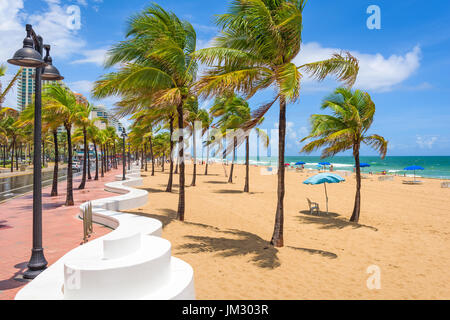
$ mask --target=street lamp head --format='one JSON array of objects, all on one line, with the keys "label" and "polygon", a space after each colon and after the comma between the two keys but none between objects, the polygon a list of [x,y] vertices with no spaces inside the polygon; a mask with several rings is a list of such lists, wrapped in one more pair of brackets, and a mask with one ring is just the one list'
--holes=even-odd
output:
[{"label": "street lamp head", "polygon": [[42,75],[42,79],[45,80],[61,80],[65,79],[60,74],[57,68],[52,65],[52,59],[50,55],[49,56],[50,49],[50,45],[44,45],[44,47],[46,51],[46,55],[44,59],[44,60],[47,64],[47,65],[44,69]]},{"label": "street lamp head", "polygon": [[127,135],[124,127],[122,130],[122,134],[120,135],[124,138],[128,136]]},{"label": "street lamp head", "polygon": [[8,63],[19,66],[24,67],[29,67],[36,68],[45,66],[46,64],[42,58],[42,55],[37,51],[35,49],[33,45],[34,43],[31,37],[31,31],[27,29],[27,35],[23,42],[23,48],[19,50],[14,54],[13,58],[8,60]]}]

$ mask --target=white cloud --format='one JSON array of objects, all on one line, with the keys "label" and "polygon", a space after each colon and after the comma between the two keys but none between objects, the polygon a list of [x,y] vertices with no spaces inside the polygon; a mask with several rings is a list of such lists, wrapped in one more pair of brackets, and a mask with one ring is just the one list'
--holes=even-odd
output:
[{"label": "white cloud", "polygon": [[417,136],[416,138],[416,142],[422,150],[423,149],[432,149],[432,148],[434,144],[438,139],[438,137],[436,136],[427,137],[421,136]]},{"label": "white cloud", "polygon": [[97,49],[93,50],[86,50],[81,53],[84,57],[84,58],[73,61],[72,63],[75,64],[91,63],[95,64],[99,66],[103,66],[106,57],[107,49]]},{"label": "white cloud", "polygon": [[[360,69],[357,81],[355,87],[367,90],[387,91],[409,78],[420,66],[421,50],[418,45],[409,52],[404,55],[393,55],[386,57],[379,53],[373,54],[361,53],[357,51],[350,51],[352,55],[359,59],[360,65]],[[326,48],[315,42],[303,44],[301,52],[294,60],[297,65],[327,59],[335,52],[340,52],[342,49],[332,48]],[[305,77],[306,82],[312,80]]]},{"label": "white cloud", "polygon": [[86,96],[90,96],[90,93],[93,87],[93,82],[88,80],[82,80],[73,82],[67,84],[72,91],[80,93]]},{"label": "white cloud", "polygon": [[62,6],[58,0],[45,0],[48,5],[48,10],[42,13],[37,13],[29,16],[28,20],[36,31],[44,37],[44,42],[52,45],[51,54],[54,57],[62,59],[67,59],[75,53],[85,47],[86,43],[83,39],[78,36],[77,31],[70,28],[68,21],[71,21],[71,15],[66,12],[65,7]]}]

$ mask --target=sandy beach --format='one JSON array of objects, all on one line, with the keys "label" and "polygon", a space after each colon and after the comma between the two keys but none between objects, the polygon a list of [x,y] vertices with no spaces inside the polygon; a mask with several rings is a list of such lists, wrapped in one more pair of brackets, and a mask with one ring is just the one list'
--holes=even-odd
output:
[{"label": "sandy beach", "polygon": [[[167,165],[164,174],[158,166],[155,176],[143,171],[144,181],[142,188],[149,191],[149,205],[132,211],[159,219],[164,223],[163,237],[171,241],[173,255],[191,264],[194,269],[197,299],[450,299],[450,189],[441,188],[439,180],[421,178],[423,185],[402,185],[403,177],[395,177],[394,181],[378,181],[378,176],[370,176],[362,181],[362,206],[360,224],[348,223],[354,202],[355,182],[353,176],[347,176],[344,183],[327,185],[329,198],[329,214],[310,215],[306,197],[320,204],[321,210],[325,212],[325,198],[323,185],[312,186],[301,184],[311,173],[286,172],[285,223],[284,248],[274,248],[269,245],[274,223],[277,175],[262,175],[259,167],[252,166],[250,173],[250,194],[243,193],[245,166],[235,166],[234,184],[227,183],[222,164],[209,165],[209,176],[203,175],[204,165],[197,166],[197,186],[186,188],[186,222],[175,221],[178,198],[177,189],[178,175],[174,175],[175,187],[172,193],[164,192],[168,178]],[[369,276],[366,269],[374,264],[380,268],[381,288],[369,290],[366,283]],[[190,185],[192,177],[192,165],[186,168],[186,185]]]}]

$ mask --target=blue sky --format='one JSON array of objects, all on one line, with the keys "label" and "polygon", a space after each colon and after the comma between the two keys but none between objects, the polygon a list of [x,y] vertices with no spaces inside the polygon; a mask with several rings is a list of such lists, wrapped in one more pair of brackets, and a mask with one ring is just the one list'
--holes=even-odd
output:
[{"label": "blue sky", "polygon": [[[309,0],[304,13],[303,46],[302,54],[295,59],[297,63],[320,60],[339,50],[349,50],[360,60],[361,68],[356,87],[368,91],[376,103],[377,111],[371,132],[381,134],[390,141],[389,155],[450,155],[450,22],[450,2],[439,0],[420,1],[416,0],[388,1],[375,0]],[[52,47],[53,62],[66,78],[66,83],[75,91],[83,93],[88,97],[92,83],[105,71],[102,66],[104,55],[109,46],[123,39],[127,18],[145,7],[150,1],[138,0],[0,0],[0,64],[10,57],[20,46],[25,34],[23,30],[26,23],[31,23]],[[319,112],[320,103],[338,84],[332,79],[319,83],[305,77],[299,101],[288,106],[287,155],[298,155],[301,146],[298,142],[308,130],[308,119],[311,114]],[[166,9],[174,11],[179,17],[189,20],[197,31],[198,47],[206,47],[218,31],[212,22],[212,15],[225,12],[228,1],[210,0],[192,0],[188,1],[162,0],[157,2]],[[381,11],[381,30],[368,30],[366,23],[370,15],[365,12],[370,5],[378,5]],[[67,22],[70,18],[67,9],[74,5],[80,8],[81,28],[70,28]],[[251,107],[255,108],[272,97],[273,92],[268,90],[259,94],[250,100]],[[264,126],[268,129],[274,128],[278,120],[278,107],[267,114]],[[6,105],[16,107],[15,91],[7,97]],[[115,102],[114,97],[98,102],[110,107]],[[6,79],[10,78],[16,69],[10,65]],[[364,147],[362,154],[371,155],[375,153]],[[201,106],[208,107],[210,102],[206,101]]]}]

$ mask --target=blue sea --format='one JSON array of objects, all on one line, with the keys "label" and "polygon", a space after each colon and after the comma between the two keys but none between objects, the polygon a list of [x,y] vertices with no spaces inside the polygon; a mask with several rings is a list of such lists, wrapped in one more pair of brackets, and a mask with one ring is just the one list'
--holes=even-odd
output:
[{"label": "blue sea", "polygon": [[[450,179],[450,156],[389,156],[384,159],[374,156],[360,156],[360,162],[370,164],[370,167],[362,168],[362,172],[367,173],[371,172],[376,173],[385,171],[389,174],[402,175],[406,174],[408,176],[414,173],[411,171],[404,171],[403,168],[413,165],[417,165],[422,167],[426,170],[420,171],[416,171],[416,176],[443,179]],[[342,170],[353,171],[354,163],[354,158],[350,156],[337,156],[330,158],[322,159],[318,156],[285,156],[285,163],[294,164],[300,160],[306,163],[305,168],[311,168],[316,169],[319,162],[330,162],[333,166],[335,170]],[[254,157],[250,157],[250,164],[254,165],[273,166],[277,165],[277,157],[260,157],[259,161]],[[237,163],[244,163],[244,157],[237,157]]]}]

